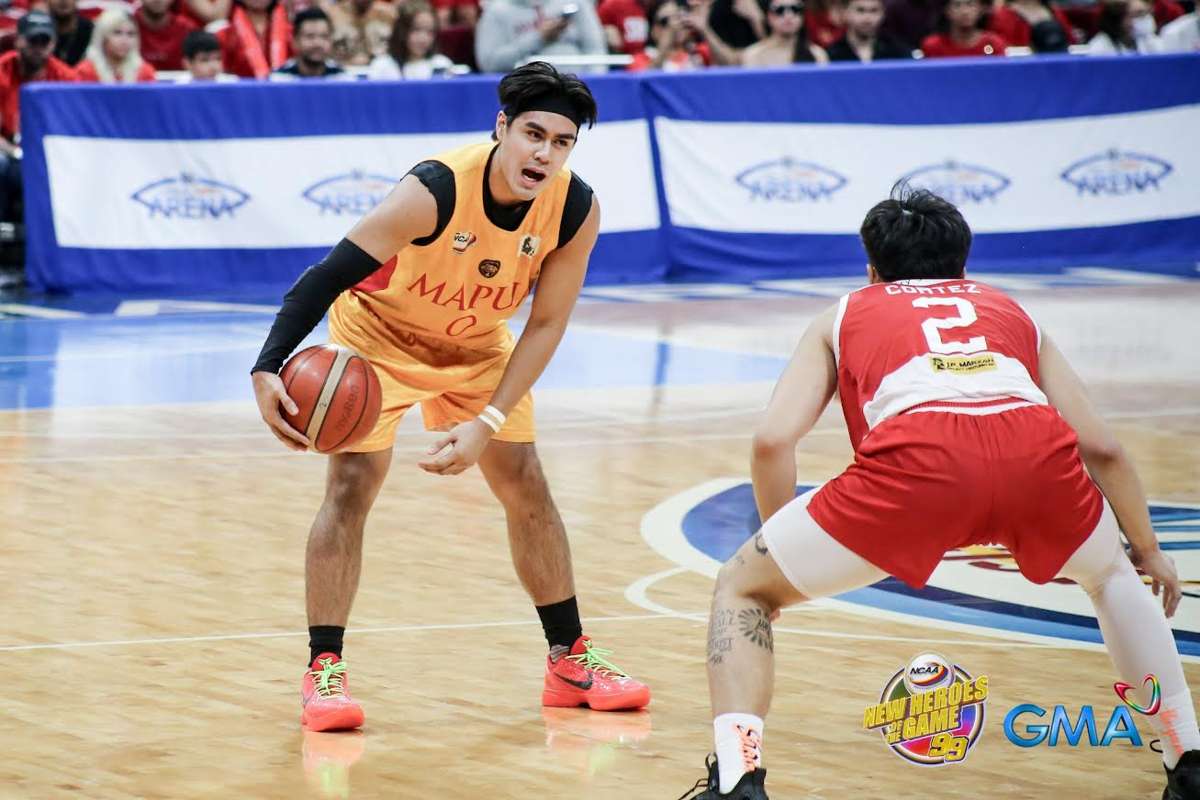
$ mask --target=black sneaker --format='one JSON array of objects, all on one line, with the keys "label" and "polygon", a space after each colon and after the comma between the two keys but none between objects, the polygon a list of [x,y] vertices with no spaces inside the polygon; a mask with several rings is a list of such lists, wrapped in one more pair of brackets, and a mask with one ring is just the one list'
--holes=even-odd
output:
[{"label": "black sneaker", "polygon": [[1166,769],[1168,781],[1162,795],[1162,800],[1200,800],[1200,750],[1189,750],[1182,756],[1174,769]]},{"label": "black sneaker", "polygon": [[769,800],[764,787],[766,771],[763,767],[744,774],[739,781],[729,793],[723,794],[719,793],[719,775],[716,757],[712,753],[706,758],[707,778],[700,780],[682,796],[677,800]]}]

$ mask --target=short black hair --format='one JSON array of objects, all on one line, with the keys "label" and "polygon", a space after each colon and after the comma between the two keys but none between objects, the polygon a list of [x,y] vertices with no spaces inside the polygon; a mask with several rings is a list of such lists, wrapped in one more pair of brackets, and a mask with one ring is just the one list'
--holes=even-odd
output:
[{"label": "short black hair", "polygon": [[318,21],[323,21],[332,29],[332,23],[328,15],[320,7],[312,6],[301,11],[295,15],[292,24],[293,31],[298,34],[305,22]]},{"label": "short black hair", "polygon": [[901,182],[893,188],[890,198],[879,203],[867,213],[860,230],[861,238],[870,262],[882,280],[890,282],[905,279],[962,277],[972,241],[972,235],[968,224],[955,206],[934,193],[924,189],[914,189]]},{"label": "short black hair", "polygon": [[543,61],[535,61],[510,71],[500,82],[498,88],[499,100],[509,122],[529,107],[532,102],[552,94],[559,95],[574,112],[576,118],[581,124],[585,121],[590,129],[597,119],[597,106],[591,91],[583,81],[573,74],[560,72],[552,65]]},{"label": "short black hair", "polygon": [[192,30],[186,36],[182,45],[183,58],[191,60],[202,53],[215,52],[220,52],[221,48],[219,40],[214,34],[204,30]]}]

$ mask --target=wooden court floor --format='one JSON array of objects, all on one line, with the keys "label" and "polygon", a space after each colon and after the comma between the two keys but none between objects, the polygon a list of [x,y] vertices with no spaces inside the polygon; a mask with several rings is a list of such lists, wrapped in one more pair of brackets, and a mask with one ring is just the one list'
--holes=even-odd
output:
[{"label": "wooden court floor", "polygon": [[[716,382],[689,366],[689,349],[725,358],[785,358],[806,323],[830,297],[581,305],[573,335],[623,339],[676,357],[635,379],[572,387],[570,375],[537,395],[541,457],[570,534],[585,630],[655,691],[650,710],[629,715],[539,708],[544,645],[536,617],[512,574],[500,511],[475,471],[452,479],[427,476],[414,465],[428,437],[412,419],[404,424],[391,474],[368,525],[364,570],[346,647],[354,692],[367,708],[367,725],[359,734],[304,734],[299,727],[298,684],[307,654],[303,612],[303,542],[323,487],[323,458],[284,452],[261,428],[248,397],[221,403],[21,409],[0,412],[0,601],[5,609],[0,651],[7,686],[0,710],[0,798],[676,798],[700,776],[711,741],[704,670],[705,616],[712,580],[659,556],[641,536],[644,515],[665,501],[717,477],[748,476],[749,437],[773,384],[755,374],[745,381],[729,370]],[[1157,798],[1164,781],[1157,755],[1128,745],[1017,749],[1001,732],[1004,712],[1023,701],[1112,710],[1114,675],[1104,652],[1067,642],[952,627],[919,617],[884,618],[839,608],[817,607],[787,612],[776,628],[777,692],[764,743],[772,798]],[[1151,498],[1200,506],[1200,358],[1196,354],[1200,282],[1159,286],[1031,290],[1017,295],[1072,358],[1139,465]],[[992,680],[984,735],[962,765],[927,770],[904,762],[860,723],[886,681],[915,654],[932,648]],[[842,469],[850,452],[839,417],[831,412],[800,448],[800,476],[820,481]],[[1180,619],[1197,629],[1198,599],[1186,597]],[[1194,687],[1200,686],[1198,661],[1184,665]],[[269,316],[242,325],[265,329]]]}]

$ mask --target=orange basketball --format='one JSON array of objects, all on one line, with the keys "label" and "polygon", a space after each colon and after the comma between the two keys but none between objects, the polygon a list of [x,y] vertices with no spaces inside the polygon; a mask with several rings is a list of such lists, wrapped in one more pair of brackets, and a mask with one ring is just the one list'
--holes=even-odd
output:
[{"label": "orange basketball", "polygon": [[283,415],[289,424],[308,438],[314,450],[324,453],[331,453],[351,446],[366,437],[375,427],[381,408],[381,387],[375,371],[367,361],[351,349],[333,344],[326,344],[307,348],[295,354],[284,366],[280,374],[287,393],[299,409],[295,416],[281,409]]}]

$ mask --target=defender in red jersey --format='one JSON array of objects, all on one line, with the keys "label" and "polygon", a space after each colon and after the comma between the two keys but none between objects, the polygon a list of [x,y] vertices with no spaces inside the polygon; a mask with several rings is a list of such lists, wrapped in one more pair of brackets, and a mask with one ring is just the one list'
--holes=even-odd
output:
[{"label": "defender in red jersey", "polygon": [[[1127,455],[1092,408],[1079,380],[1061,354],[1019,304],[1000,291],[964,276],[972,233],[956,208],[930,192],[904,190],[870,210],[860,231],[869,260],[869,285],[850,293],[812,322],[779,382],[755,439],[752,474],[762,529],[721,569],[715,589],[707,645],[716,750],[695,799],[764,800],[763,718],[771,699],[774,667],[771,622],[781,607],[848,591],[892,575],[921,588],[946,551],[972,544],[1001,543],[1010,550],[1026,578],[1042,584],[1061,574],[1084,587],[1095,607],[1105,643],[1122,681],[1140,687],[1148,673],[1159,677],[1163,712],[1146,718],[1161,738],[1168,781],[1163,800],[1200,800],[1200,739],[1193,705],[1169,624],[1181,597],[1175,566],[1158,546],[1139,479]],[[814,424],[837,390],[856,456],[848,469],[819,489],[796,498],[795,444]],[[1134,567],[1151,577],[1155,603]],[[1122,530],[1131,546],[1127,557],[1119,536]]]}]

